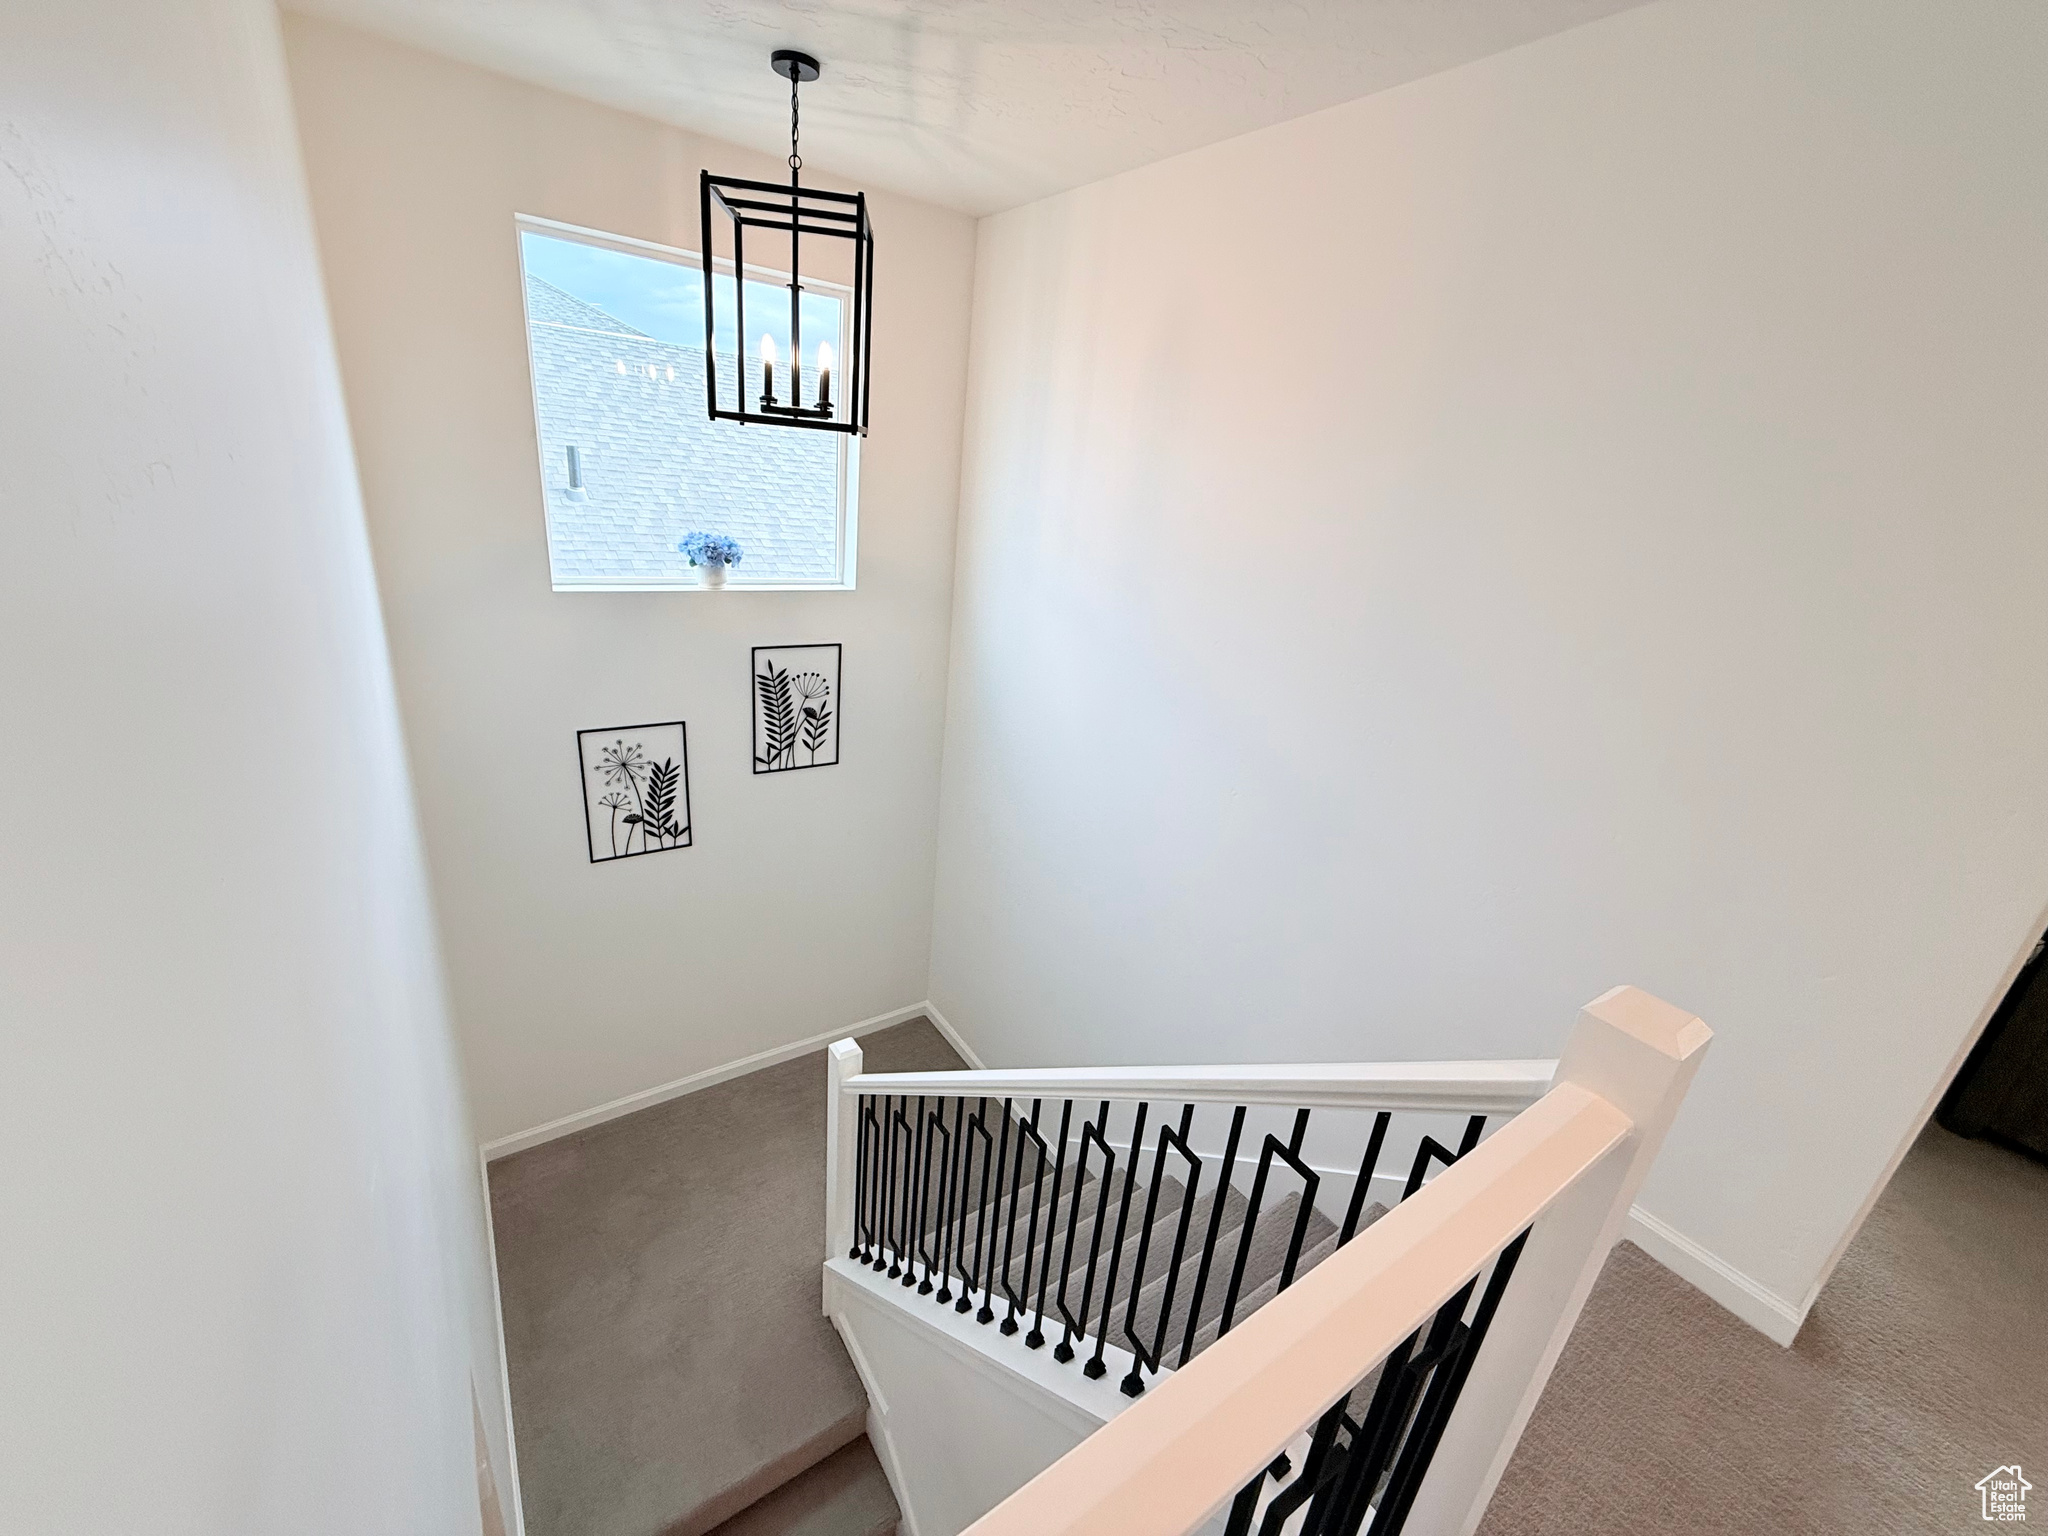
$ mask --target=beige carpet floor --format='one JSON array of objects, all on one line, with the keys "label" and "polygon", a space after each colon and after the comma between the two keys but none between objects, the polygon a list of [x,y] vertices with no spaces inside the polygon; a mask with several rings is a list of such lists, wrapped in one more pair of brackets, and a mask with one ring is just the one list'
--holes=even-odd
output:
[{"label": "beige carpet floor", "polygon": [[[867,1400],[835,1331],[821,1313],[826,1057],[819,1051],[492,1163],[490,1187],[527,1536],[698,1536],[863,1436]],[[869,1071],[944,1070],[964,1065],[930,1023],[920,1019],[862,1039]],[[810,1493],[859,1514],[785,1528],[861,1532],[880,1472],[871,1455],[849,1454],[809,1482]]]},{"label": "beige carpet floor", "polygon": [[1788,1351],[1768,1341],[1627,1243],[1615,1250],[1479,1531],[1482,1536],[1903,1536],[1987,1530],[1973,1484],[1994,1468],[2017,1461],[2036,1485],[2031,1523],[2048,1523],[2048,1167],[1930,1126],[1910,1152]]}]

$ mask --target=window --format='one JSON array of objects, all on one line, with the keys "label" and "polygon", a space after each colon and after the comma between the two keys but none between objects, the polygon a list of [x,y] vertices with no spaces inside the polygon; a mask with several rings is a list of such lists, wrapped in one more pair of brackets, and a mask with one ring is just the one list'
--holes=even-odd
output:
[{"label": "window", "polygon": [[[556,590],[689,589],[701,583],[676,546],[690,532],[729,535],[744,549],[729,585],[777,588],[852,587],[858,440],[846,434],[712,421],[708,418],[701,263],[692,253],[522,218],[519,231],[552,581]],[[802,318],[807,358],[815,338],[828,338],[842,357],[851,295],[807,276]],[[758,324],[788,356],[787,276],[748,267],[745,296],[750,328]],[[729,399],[741,361],[736,336],[720,334],[714,359]],[[730,315],[729,285],[717,295]],[[733,283],[730,271],[713,276],[722,286]]]}]

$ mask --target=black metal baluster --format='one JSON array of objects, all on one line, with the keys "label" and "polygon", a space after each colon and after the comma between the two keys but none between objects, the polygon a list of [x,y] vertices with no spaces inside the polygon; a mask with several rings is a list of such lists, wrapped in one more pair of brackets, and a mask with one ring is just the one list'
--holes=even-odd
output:
[{"label": "black metal baluster", "polygon": [[1219,1177],[1189,1308],[1189,1314],[1177,1366],[1184,1366],[1191,1356],[1193,1343],[1200,1327],[1202,1306],[1231,1186],[1231,1178],[1247,1111],[1245,1106],[1236,1106],[1219,1168]]},{"label": "black metal baluster", "polygon": [[909,1095],[904,1095],[893,1113],[891,1137],[893,1151],[900,1142],[901,1154],[895,1156],[895,1181],[892,1193],[895,1221],[891,1233],[893,1249],[887,1275],[891,1279],[909,1276],[912,1268],[911,1248],[905,1234],[911,1222],[910,1209],[915,1180],[914,1157],[914,1128],[908,1117]]},{"label": "black metal baluster", "polygon": [[975,1249],[974,1268],[970,1274],[963,1264],[963,1284],[961,1294],[955,1305],[957,1312],[964,1314],[973,1308],[972,1294],[984,1274],[984,1236],[989,1218],[988,1195],[994,1144],[986,1125],[988,1099],[984,1096],[979,1099],[976,1113],[969,1119],[970,1134],[980,1138],[982,1152],[980,1181],[975,1216]]},{"label": "black metal baluster", "polygon": [[[1468,1327],[1461,1323],[1432,1374],[1429,1393],[1419,1411],[1373,1521],[1372,1536],[1399,1536],[1439,1443],[1528,1236],[1527,1229],[1507,1245],[1497,1257],[1477,1311]],[[1477,1279],[1459,1292],[1460,1312]]]},{"label": "black metal baluster", "polygon": [[1431,1161],[1440,1161],[1448,1168],[1476,1146],[1485,1125],[1486,1115],[1475,1115],[1470,1118],[1458,1148],[1454,1153],[1427,1135],[1422,1137],[1402,1197],[1404,1201],[1421,1187]]},{"label": "black metal baluster", "polygon": [[884,1268],[883,1251],[887,1236],[885,1203],[886,1197],[887,1110],[884,1096],[878,1096],[870,1103],[870,1160],[872,1164],[870,1194],[870,1227],[867,1260],[873,1268]]},{"label": "black metal baluster", "polygon": [[870,1229],[866,1258],[871,1267],[881,1268],[888,1233],[886,1209],[886,1170],[889,1138],[886,1097],[877,1095],[870,1102],[870,1165],[869,1211]]},{"label": "black metal baluster", "polygon": [[1329,1536],[1340,1531],[1354,1534],[1378,1482],[1394,1438],[1407,1416],[1410,1382],[1409,1360],[1421,1335],[1420,1330],[1409,1335],[1383,1362],[1372,1400],[1357,1430],[1352,1433],[1344,1475],[1327,1500],[1319,1499],[1321,1518],[1307,1526],[1304,1535]]},{"label": "black metal baluster", "polygon": [[856,1157],[853,1171],[855,1202],[852,1245],[848,1255],[850,1261],[864,1260],[864,1237],[866,1209],[866,1187],[869,1143],[868,1136],[868,1100],[866,1095],[858,1095],[855,1109],[857,1133]]},{"label": "black metal baluster", "polygon": [[[1003,1180],[1006,1171],[1012,1119],[1012,1100],[1005,1098],[1002,1105],[1002,1132],[998,1145],[995,1169],[994,1190],[995,1209],[992,1213],[991,1237],[995,1236],[1001,1224]],[[992,1242],[989,1265],[982,1277],[982,1301],[975,1315],[978,1323],[985,1325],[994,1320],[992,1300],[996,1266]]]},{"label": "black metal baluster", "polygon": [[1276,1294],[1290,1287],[1296,1277],[1298,1261],[1311,1218],[1315,1213],[1315,1198],[1321,1178],[1305,1161],[1299,1160],[1300,1137],[1309,1112],[1303,1108],[1292,1144],[1283,1155],[1303,1181],[1295,1225],[1276,1290]]},{"label": "black metal baluster", "polygon": [[1326,1536],[1333,1527],[1336,1512],[1340,1510],[1350,1470],[1354,1462],[1365,1453],[1364,1426],[1345,1411],[1358,1390],[1355,1386],[1338,1404],[1338,1429],[1343,1437],[1343,1445],[1333,1447],[1327,1464],[1322,1472],[1301,1527],[1300,1536]]},{"label": "black metal baluster", "polygon": [[1224,1536],[1248,1536],[1265,1475],[1262,1470],[1240,1491],[1234,1500],[1225,1528]]},{"label": "black metal baluster", "polygon": [[898,1096],[891,1116],[892,1184],[890,1193],[892,1219],[889,1232],[890,1264],[885,1274],[891,1279],[900,1278],[908,1263],[907,1249],[902,1237],[909,1201],[909,1182],[908,1165],[911,1153],[907,1143],[909,1132],[907,1113],[909,1096]]},{"label": "black metal baluster", "polygon": [[1047,1242],[1040,1264],[1037,1301],[1033,1323],[1025,1339],[1027,1347],[1035,1349],[1043,1346],[1045,1340],[1043,1330],[1047,1287],[1055,1240],[1059,1202],[1073,1102],[1070,1098],[1063,1101],[1060,1121],[1059,1138],[1049,1203]]},{"label": "black metal baluster", "polygon": [[952,1301],[951,1284],[952,1267],[957,1257],[956,1231],[958,1227],[964,1098],[954,1098],[954,1125],[948,1138],[949,1158],[945,1178],[940,1246],[941,1266],[941,1283],[935,1299],[942,1305]]},{"label": "black metal baluster", "polygon": [[[1188,1145],[1195,1105],[1185,1103],[1178,1126],[1161,1128],[1124,1326],[1133,1356],[1132,1368],[1119,1387],[1126,1395],[1135,1397],[1144,1391],[1143,1370],[1158,1373],[1188,1232],[1199,1191],[1202,1163]],[[1154,1334],[1149,1348],[1137,1335],[1137,1312],[1145,1286],[1145,1272],[1152,1224],[1169,1144],[1175,1146],[1187,1165],[1188,1171],[1171,1258],[1164,1272],[1164,1287]]]},{"label": "black metal baluster", "polygon": [[[973,1213],[971,1208],[974,1155],[974,1135],[977,1122],[968,1114],[957,1138],[959,1168],[957,1186],[953,1256],[954,1268],[961,1278],[956,1297],[956,1311],[965,1297],[968,1286],[967,1236]],[[959,1111],[965,1114],[967,1101],[964,1097],[959,1101]]]},{"label": "black metal baluster", "polygon": [[1341,1509],[1351,1468],[1365,1450],[1363,1425],[1349,1416],[1348,1407],[1357,1390],[1356,1386],[1332,1408],[1337,1430],[1345,1436],[1342,1447],[1333,1444],[1326,1464],[1320,1473],[1299,1536],[1326,1536],[1333,1526],[1335,1514]]},{"label": "black metal baluster", "polygon": [[[1083,1124],[1078,1149],[1073,1211],[1069,1226],[1061,1283],[1054,1301],[1067,1329],[1059,1345],[1055,1347],[1054,1358],[1062,1363],[1070,1362],[1075,1356],[1072,1340],[1078,1335],[1084,1339],[1115,1161],[1115,1154],[1105,1135],[1110,1106],[1107,1100],[1101,1101],[1096,1124]],[[1067,1304],[1067,1287],[1072,1274],[1072,1250],[1081,1197],[1086,1181],[1087,1150],[1091,1138],[1101,1150],[1104,1169],[1098,1180],[1098,1195],[1092,1223],[1087,1267],[1081,1295],[1081,1313],[1077,1319]]]},{"label": "black metal baluster", "polygon": [[[1259,1526],[1259,1536],[1279,1536],[1294,1511],[1331,1483],[1341,1470],[1341,1464],[1332,1454],[1338,1433],[1345,1423],[1344,1411],[1351,1395],[1347,1393],[1319,1419],[1303,1464],[1293,1483],[1278,1492],[1269,1504]],[[1314,1518],[1312,1514],[1304,1523],[1304,1529],[1312,1529]]]},{"label": "black metal baluster", "polygon": [[1363,1209],[1369,1198],[1371,1182],[1375,1174],[1391,1118],[1390,1112],[1381,1111],[1377,1115],[1364,1153],[1338,1241],[1339,1248],[1349,1242],[1356,1232]]},{"label": "black metal baluster", "polygon": [[[1408,1409],[1399,1422],[1399,1430],[1388,1447],[1391,1466],[1373,1514],[1373,1527],[1376,1531],[1385,1527],[1381,1515],[1390,1508],[1391,1500],[1418,1475],[1418,1455],[1422,1429],[1439,1409],[1447,1379],[1446,1365],[1460,1352],[1468,1331],[1462,1318],[1478,1280],[1468,1281],[1437,1314],[1422,1352],[1409,1361],[1405,1373],[1409,1379]],[[1346,1526],[1347,1533],[1361,1529],[1365,1511],[1360,1511],[1360,1518]]]},{"label": "black metal baluster", "polygon": [[1106,1373],[1104,1358],[1108,1330],[1113,1317],[1115,1293],[1137,1171],[1142,1157],[1144,1128],[1149,1108],[1148,1101],[1139,1101],[1136,1109],[1130,1156],[1126,1166],[1123,1192],[1119,1204],[1115,1236],[1109,1269],[1105,1281],[1101,1316],[1095,1351],[1084,1367],[1084,1374],[1092,1380]]},{"label": "black metal baluster", "polygon": [[1234,1315],[1248,1258],[1253,1232],[1274,1156],[1281,1156],[1303,1180],[1304,1188],[1278,1288],[1290,1286],[1313,1206],[1313,1200],[1320,1178],[1298,1155],[1311,1111],[1305,1107],[1298,1109],[1290,1141],[1284,1144],[1270,1134],[1264,1140],[1243,1229],[1219,1322],[1218,1339],[1228,1332],[1234,1321]]},{"label": "black metal baluster", "polygon": [[[927,1234],[935,1236],[943,1250],[943,1225],[934,1230],[928,1219],[936,1214],[942,1224],[945,1193],[943,1182],[950,1151],[950,1139],[944,1124],[944,1102],[942,1098],[928,1117],[924,1157],[924,1189],[920,1202],[917,1255],[925,1269],[917,1289],[919,1295],[931,1295],[935,1289],[933,1277],[937,1264],[927,1245]],[[935,1150],[941,1148],[941,1138],[945,1149],[938,1151],[940,1183],[937,1212],[933,1212],[932,1165]]]},{"label": "black metal baluster", "polygon": [[[1007,1186],[998,1178],[998,1208],[1004,1207],[1007,1188],[1006,1209],[1002,1210],[1002,1259],[992,1272],[992,1283],[984,1305],[992,1303],[994,1287],[999,1284],[1007,1299],[1010,1289],[1010,1274],[1014,1259],[1014,1239],[1019,1207],[1026,1141],[1036,1133],[1030,1121],[1020,1119],[1015,1115],[1014,1100],[1005,1100],[1005,1145],[999,1151],[999,1169],[1010,1150],[1006,1139],[1013,1128],[1016,1133],[1016,1144],[1007,1166],[1009,1180]],[[1034,1100],[1034,1115],[1040,1101]]]},{"label": "black metal baluster", "polygon": [[[1013,1165],[1011,1195],[1002,1273],[1004,1292],[1010,1309],[1000,1326],[1002,1334],[1013,1335],[1020,1329],[1017,1320],[1020,1306],[1028,1305],[1029,1279],[1036,1239],[1047,1152],[1044,1141],[1037,1129],[1043,1100],[1034,1099],[1029,1121],[1020,1124],[1016,1159]],[[1021,1272],[1024,1295],[1020,1298],[1011,1278],[1019,1273],[1013,1262],[1015,1224],[1017,1220],[1025,1146],[1027,1140],[1036,1148],[1037,1154],[1031,1210],[1027,1230],[1027,1243]]]},{"label": "black metal baluster", "polygon": [[1353,1444],[1365,1446],[1354,1467],[1348,1468],[1343,1497],[1335,1503],[1325,1529],[1339,1536],[1357,1536],[1383,1479],[1400,1451],[1407,1461],[1406,1450],[1428,1401],[1424,1391],[1434,1384],[1439,1367],[1456,1353],[1467,1333],[1462,1316],[1478,1280],[1475,1275],[1437,1311],[1419,1353],[1414,1348],[1421,1331],[1411,1334],[1383,1366],[1373,1404]]},{"label": "black metal baluster", "polygon": [[917,1284],[916,1261],[920,1247],[921,1229],[925,1216],[925,1185],[923,1176],[928,1170],[926,1156],[925,1095],[919,1095],[914,1117],[909,1128],[911,1134],[910,1161],[905,1173],[907,1218],[904,1225],[902,1286],[908,1288]]},{"label": "black metal baluster", "polygon": [[[902,1110],[905,1143],[901,1170],[902,1190],[898,1236],[902,1285],[909,1287],[915,1284],[915,1234],[918,1199],[918,1153],[922,1143],[920,1112],[911,1108],[910,1096],[905,1095]],[[921,1109],[921,1095],[917,1101]]]},{"label": "black metal baluster", "polygon": [[895,1198],[895,1113],[893,1096],[884,1095],[883,1100],[883,1144],[880,1236],[872,1266],[878,1271],[886,1271],[893,1277],[895,1272],[885,1260],[889,1257],[888,1248],[894,1234],[893,1221]]},{"label": "black metal baluster", "polygon": [[877,1116],[873,1124],[874,1185],[872,1195],[874,1230],[870,1263],[878,1271],[886,1268],[886,1248],[890,1233],[889,1220],[889,1155],[893,1129],[890,1119],[890,1099],[882,1095],[877,1104]]}]

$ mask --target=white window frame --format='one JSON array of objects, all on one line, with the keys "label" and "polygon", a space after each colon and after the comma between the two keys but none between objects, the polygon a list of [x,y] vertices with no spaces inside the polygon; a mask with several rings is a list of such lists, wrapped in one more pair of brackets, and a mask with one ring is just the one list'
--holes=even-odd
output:
[{"label": "white window frame", "polygon": [[[552,522],[556,511],[547,490],[548,469],[540,439],[540,405],[532,371],[533,342],[523,236],[528,232],[703,270],[700,253],[530,215],[515,214],[515,243],[520,273],[520,307],[526,335],[529,383],[552,590],[557,592],[846,591],[856,590],[860,435],[837,432],[837,579],[808,582],[750,581],[743,576],[745,561],[730,570],[724,589],[706,588],[689,576],[667,581],[562,580],[554,574]],[[835,352],[841,358],[848,356],[852,318],[852,287],[808,277],[804,288],[839,296],[841,325]],[[788,272],[748,262],[746,277],[786,288]],[[714,273],[733,274],[730,259],[714,256]],[[740,430],[806,430],[748,425]],[[741,377],[746,371],[743,342]],[[716,365],[716,358],[707,358],[707,369]]]}]

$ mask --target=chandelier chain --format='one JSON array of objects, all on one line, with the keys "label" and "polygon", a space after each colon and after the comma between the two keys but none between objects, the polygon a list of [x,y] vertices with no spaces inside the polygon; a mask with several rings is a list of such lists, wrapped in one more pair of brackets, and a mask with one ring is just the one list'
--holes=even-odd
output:
[{"label": "chandelier chain", "polygon": [[788,158],[788,163],[793,175],[801,170],[802,160],[799,150],[799,71],[793,68],[790,73],[791,93],[791,151]]}]

